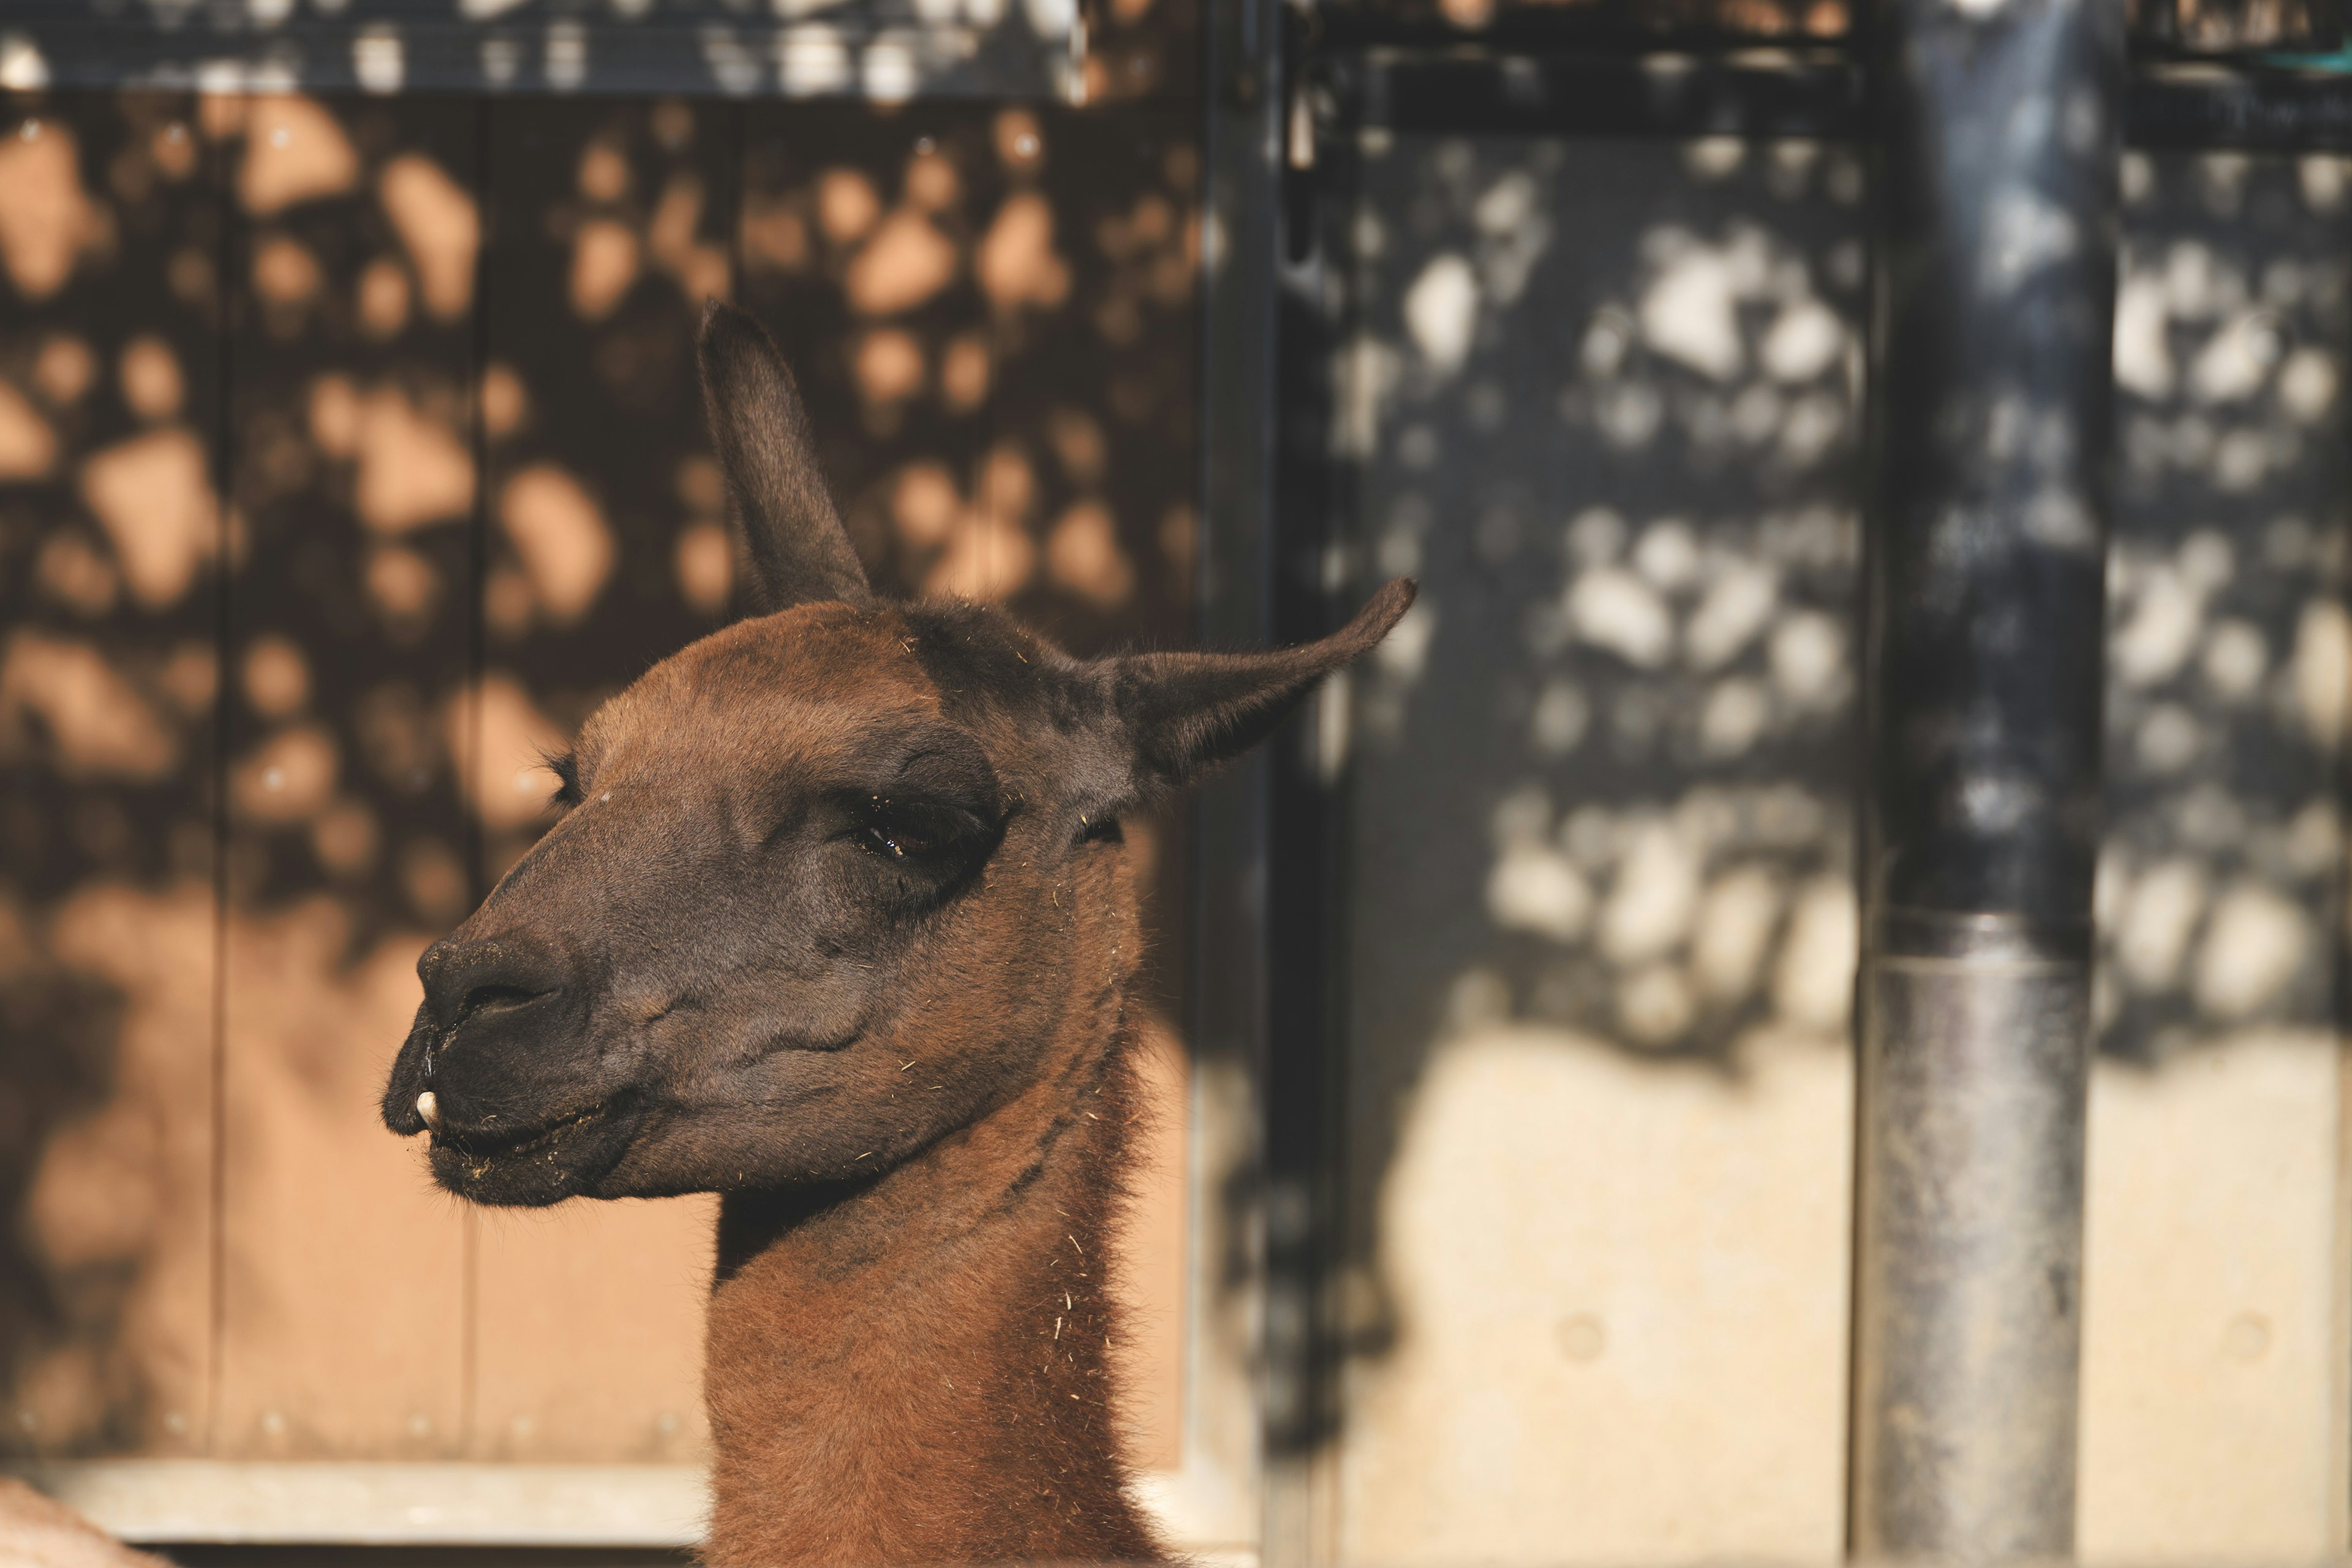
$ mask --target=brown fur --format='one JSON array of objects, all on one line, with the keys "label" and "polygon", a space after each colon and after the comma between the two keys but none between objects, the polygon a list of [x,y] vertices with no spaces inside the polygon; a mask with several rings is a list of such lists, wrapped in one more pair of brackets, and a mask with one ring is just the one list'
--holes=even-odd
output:
[{"label": "brown fur", "polygon": [[45,1497],[20,1481],[0,1477],[0,1568],[170,1568],[165,1560],[121,1544],[63,1505]]},{"label": "brown fur", "polygon": [[709,1559],[715,1566],[1159,1559],[1161,1552],[1128,1498],[1111,1410],[1118,1331],[1106,1276],[1113,1204],[1137,1102],[1129,1003],[1141,935],[1119,815],[1258,740],[1320,677],[1374,645],[1411,603],[1411,584],[1393,583],[1333,638],[1281,653],[1072,658],[1000,612],[962,604],[886,605],[870,595],[817,475],[788,371],[750,319],[714,306],[700,343],[707,396],[740,531],[748,602],[765,611],[680,651],[599,710],[557,768],[569,810],[465,924],[419,961],[427,995],[386,1088],[384,1120],[403,1135],[429,1131],[436,1179],[471,1200],[502,1205],[713,1190],[724,1194],[705,1378],[717,1457]]}]

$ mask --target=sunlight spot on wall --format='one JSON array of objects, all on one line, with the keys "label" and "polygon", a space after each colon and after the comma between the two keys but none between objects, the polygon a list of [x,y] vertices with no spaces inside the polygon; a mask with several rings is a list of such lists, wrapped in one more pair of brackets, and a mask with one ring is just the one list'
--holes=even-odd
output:
[{"label": "sunlight spot on wall", "polygon": [[1695,138],[1685,143],[1683,152],[1684,166],[1691,174],[1703,181],[1722,180],[1738,172],[1745,163],[1748,145],[1743,139],[1736,136],[1724,135]]},{"label": "sunlight spot on wall", "polygon": [[177,761],[176,742],[152,708],[92,645],[22,628],[11,637],[0,664],[0,754],[23,757],[33,750],[37,738],[26,731],[26,719],[36,719],[58,771],[69,777],[113,777],[149,782],[167,775]]},{"label": "sunlight spot on wall", "polygon": [[1696,538],[1689,523],[1681,518],[1665,518],[1645,526],[1634,546],[1632,557],[1633,567],[1652,584],[1664,592],[1675,593],[1692,586],[1699,577],[1702,563]]},{"label": "sunlight spot on wall", "polygon": [[1836,314],[1817,299],[1806,298],[1790,301],[1782,308],[1759,346],[1759,359],[1767,373],[1780,382],[1794,384],[1810,381],[1836,363],[1845,349],[1848,334]]},{"label": "sunlight spot on wall", "polygon": [[1339,453],[1365,458],[1378,450],[1382,438],[1382,416],[1402,378],[1402,358],[1392,346],[1370,333],[1360,333],[1349,340],[1334,356],[1333,381],[1338,390],[1338,406],[1334,412],[1332,439]]},{"label": "sunlight spot on wall", "polygon": [[396,389],[383,386],[361,400],[355,433],[357,467],[353,504],[364,524],[378,535],[398,535],[437,522],[462,519],[473,507],[475,475],[472,456],[457,433]]},{"label": "sunlight spot on wall", "polygon": [[871,181],[865,174],[848,167],[827,170],[816,182],[816,210],[819,226],[828,239],[837,245],[847,245],[866,235],[880,216],[880,200]]},{"label": "sunlight spot on wall", "polygon": [[1697,732],[1701,752],[1710,758],[1724,759],[1739,756],[1751,749],[1769,729],[1773,711],[1765,688],[1756,681],[1737,679],[1719,682],[1707,694],[1700,710]]},{"label": "sunlight spot on wall", "polygon": [[2134,754],[2141,766],[2155,774],[2177,773],[2195,761],[2204,748],[2204,732],[2189,711],[2180,704],[2168,702],[2155,705],[2139,722],[2133,737]]},{"label": "sunlight spot on wall", "polygon": [[1704,998],[1719,1003],[1735,1003],[1753,994],[1780,917],[1781,895],[1779,878],[1768,868],[1751,865],[1731,868],[1709,882],[1700,900],[1690,948],[1693,979]]},{"label": "sunlight spot on wall", "polygon": [[730,289],[730,269],[727,249],[718,245],[696,242],[705,202],[702,182],[689,172],[680,171],[668,179],[647,227],[647,248],[659,267],[674,279],[690,302],[698,305],[705,299],[725,297]]},{"label": "sunlight spot on wall", "polygon": [[27,300],[44,300],[64,287],[82,249],[100,234],[100,217],[89,202],[80,181],[76,142],[70,130],[58,121],[26,121],[37,133],[11,135],[0,143],[0,188],[8,194],[0,204],[0,259],[17,292]]},{"label": "sunlight spot on wall", "polygon": [[1773,984],[1772,998],[1778,1013],[1794,1026],[1822,1033],[1843,1032],[1848,1021],[1859,948],[1859,920],[1855,891],[1849,879],[1822,878],[1814,879],[1798,895]]},{"label": "sunlight spot on wall", "polygon": [[2121,911],[2114,926],[2113,950],[2117,967],[2133,988],[2143,993],[2162,993],[2183,984],[2183,967],[2191,939],[2203,914],[2207,893],[2206,874],[2199,860],[2181,856],[2162,862],[2126,886],[2120,866],[2110,879],[2118,889],[2112,896]]},{"label": "sunlight spot on wall", "polygon": [[1375,668],[1395,679],[1409,683],[1418,681],[1425,668],[1439,622],[1439,608],[1432,598],[1424,596],[1417,600],[1373,652],[1372,660]]},{"label": "sunlight spot on wall", "polygon": [[2194,997],[2203,1013],[2221,1019],[2239,1019],[2255,1013],[2282,992],[2301,968],[2309,938],[2305,914],[2295,904],[2260,884],[2247,883],[2232,889],[2216,903],[2197,962]]},{"label": "sunlight spot on wall", "polygon": [[987,396],[992,376],[991,355],[986,341],[978,332],[966,332],[950,340],[940,360],[940,384],[942,399],[952,412],[969,412],[979,407]]},{"label": "sunlight spot on wall", "polygon": [[627,194],[631,180],[631,171],[625,152],[602,138],[591,141],[583,150],[575,173],[575,185],[581,195],[593,202],[607,205],[619,202]]},{"label": "sunlight spot on wall", "polygon": [[2159,399],[2171,395],[2176,374],[2167,340],[2167,291],[2162,279],[2147,272],[2128,270],[2118,289],[2115,314],[2113,360],[2115,376],[2119,386],[2140,398]]},{"label": "sunlight spot on wall", "polygon": [[299,724],[278,731],[232,768],[229,782],[231,801],[242,816],[263,823],[282,824],[309,820],[327,805],[338,782],[339,758],[334,741],[321,726]]},{"label": "sunlight spot on wall", "polygon": [[499,520],[522,563],[540,610],[556,625],[567,625],[585,615],[601,593],[615,563],[616,548],[613,533],[595,501],[574,478],[553,464],[539,464],[520,472],[508,483],[500,497]]},{"label": "sunlight spot on wall", "polygon": [[1136,585],[1135,567],[1119,545],[1115,521],[1100,501],[1086,500],[1072,506],[1054,526],[1047,540],[1046,561],[1048,574],[1055,583],[1105,611],[1113,610],[1131,598]]},{"label": "sunlight spot on wall", "polygon": [[376,815],[364,801],[346,795],[333,803],[312,822],[310,833],[311,848],[322,867],[333,875],[349,878],[363,876],[375,867],[381,848],[381,833]]},{"label": "sunlight spot on wall", "polygon": [[680,530],[674,547],[674,573],[682,598],[699,614],[715,618],[728,608],[732,585],[734,563],[732,543],[726,527],[718,521],[696,521]]},{"label": "sunlight spot on wall", "polygon": [[251,266],[252,285],[265,303],[287,310],[297,310],[317,299],[323,286],[323,274],[314,256],[307,247],[285,235],[272,235],[256,247]]},{"label": "sunlight spot on wall", "polygon": [[357,314],[362,329],[368,335],[381,342],[398,335],[406,326],[410,314],[411,289],[407,273],[397,259],[386,255],[371,262],[361,273],[357,292]]},{"label": "sunlight spot on wall", "polygon": [[80,487],[84,500],[105,530],[133,599],[152,611],[177,602],[189,589],[200,566],[216,549],[216,502],[209,482],[207,455],[194,436],[184,428],[160,429],[101,451],[84,463]]},{"label": "sunlight spot on wall", "polygon": [[2307,604],[2299,619],[2291,665],[2292,689],[2297,711],[2310,737],[2323,745],[2333,744],[2342,731],[2348,666],[2352,666],[2352,624],[2342,606],[2329,600]]},{"label": "sunlight spot on wall", "polygon": [[348,191],[358,179],[358,156],[333,113],[306,96],[286,96],[252,99],[244,110],[245,153],[238,178],[239,195],[247,212],[266,216],[298,204]]},{"label": "sunlight spot on wall", "polygon": [[1531,742],[1539,754],[1559,756],[1571,752],[1583,739],[1591,721],[1591,706],[1580,689],[1570,681],[1556,678],[1547,682],[1532,706],[1529,723]]},{"label": "sunlight spot on wall", "polygon": [[1827,614],[1807,610],[1790,615],[1774,629],[1769,641],[1769,660],[1776,688],[1783,696],[1800,707],[1818,709],[1830,707],[1843,700],[1851,686],[1844,626]]},{"label": "sunlight spot on wall", "polygon": [[307,405],[307,421],[311,440],[325,455],[347,459],[358,451],[362,417],[362,403],[355,385],[346,375],[326,374],[312,382]]},{"label": "sunlight spot on wall", "polygon": [[933,461],[918,461],[903,468],[893,484],[890,496],[890,512],[900,538],[911,545],[924,549],[945,542],[962,512],[962,498],[944,467]]},{"label": "sunlight spot on wall", "polygon": [[869,332],[858,342],[853,361],[853,374],[861,397],[869,405],[887,405],[901,402],[921,392],[927,375],[922,349],[912,334],[893,329]]},{"label": "sunlight spot on wall", "polygon": [[1428,262],[1405,293],[1402,310],[1406,330],[1428,366],[1441,377],[1453,375],[1466,362],[1475,338],[1479,293],[1475,276],[1468,261],[1459,255],[1444,252]]},{"label": "sunlight spot on wall", "polygon": [[486,434],[495,440],[513,434],[521,426],[529,413],[529,396],[521,377],[509,365],[494,362],[484,370],[479,391],[480,415]]},{"label": "sunlight spot on wall", "polygon": [[2203,619],[2204,594],[2182,574],[2167,564],[2149,568],[2128,617],[2110,639],[2109,659],[2116,677],[2128,686],[2147,687],[2171,678],[2192,655]]},{"label": "sunlight spot on wall", "polygon": [[1653,350],[1717,381],[1729,380],[1740,372],[1746,360],[1736,314],[1738,292],[1733,259],[1725,252],[1690,242],[1665,264],[1643,293],[1636,314],[1645,341]]},{"label": "sunlight spot on wall", "polygon": [[1506,845],[1492,868],[1486,886],[1486,903],[1490,919],[1501,929],[1531,931],[1563,944],[1573,942],[1584,933],[1593,907],[1591,889],[1571,860],[1538,839],[1520,839]]},{"label": "sunlight spot on wall", "polygon": [[299,647],[288,637],[272,634],[257,637],[248,647],[242,667],[242,686],[247,702],[258,713],[273,719],[289,718],[306,705],[312,690],[309,665]]},{"label": "sunlight spot on wall", "polygon": [[2218,622],[2208,637],[2201,666],[2208,686],[2224,701],[2242,702],[2255,694],[2269,668],[2269,648],[2262,631],[2251,623],[2238,618]]},{"label": "sunlight spot on wall", "polygon": [[1696,1009],[1691,988],[1681,968],[1670,963],[1657,963],[1632,974],[1620,986],[1617,1001],[1618,1019],[1627,1037],[1636,1044],[1652,1047],[1669,1046],[1685,1034],[1695,1020]]},{"label": "sunlight spot on wall", "polygon": [[87,342],[79,337],[67,332],[52,332],[43,342],[32,369],[32,384],[42,398],[56,407],[70,406],[82,397],[97,377],[97,359]]},{"label": "sunlight spot on wall", "polygon": [[113,608],[121,584],[110,561],[77,531],[58,531],[44,542],[35,562],[33,579],[45,595],[87,617],[103,615]]},{"label": "sunlight spot on wall", "polygon": [[1664,952],[1686,938],[1696,912],[1700,868],[1696,855],[1669,826],[1654,823],[1633,829],[1603,910],[1599,931],[1600,949],[1613,963],[1627,964]]},{"label": "sunlight spot on wall", "polygon": [[142,334],[126,344],[118,360],[118,375],[125,405],[142,418],[152,421],[170,418],[179,412],[184,397],[184,382],[178,360],[167,343],[153,334]]},{"label": "sunlight spot on wall", "polygon": [[[478,818],[492,830],[518,828],[542,819],[557,783],[541,760],[569,746],[570,737],[534,704],[522,683],[508,671],[494,669],[483,676],[471,704],[478,717],[480,753],[467,789]],[[461,700],[449,702],[444,710],[444,746],[449,754],[463,757],[473,752],[474,738],[467,725],[468,704]]]},{"label": "sunlight spot on wall", "polygon": [[426,311],[446,322],[462,317],[470,306],[481,230],[479,214],[472,196],[432,159],[414,152],[395,157],[385,165],[378,180],[379,197],[415,268]]},{"label": "sunlight spot on wall", "polygon": [[2188,377],[2189,389],[2200,402],[2210,405],[2242,401],[2260,390],[2281,353],[2278,327],[2267,311],[2241,310],[2210,336],[2191,363]]},{"label": "sunlight spot on wall", "polygon": [[12,384],[0,381],[0,481],[22,481],[47,478],[58,461],[58,445],[53,427]]},{"label": "sunlight spot on wall", "polygon": [[47,60],[35,42],[21,33],[0,34],[0,89],[17,92],[37,91],[48,85],[50,74]]},{"label": "sunlight spot on wall", "polygon": [[397,872],[404,895],[415,917],[432,927],[446,927],[464,914],[469,902],[466,868],[453,849],[435,837],[419,837],[404,843],[398,858]]},{"label": "sunlight spot on wall", "polygon": [[2280,405],[2294,417],[2305,423],[2315,423],[2328,415],[2335,405],[2340,378],[2333,357],[2323,350],[2307,347],[2298,349],[2288,357],[2278,377],[2277,388]]},{"label": "sunlight spot on wall", "polygon": [[975,275],[984,293],[1000,310],[1010,310],[1025,304],[1049,309],[1060,305],[1068,294],[1072,279],[1067,267],[1054,249],[1054,220],[1051,207],[1037,193],[1023,191],[1006,199],[979,246],[974,263]]},{"label": "sunlight spot on wall", "polygon": [[1566,606],[1576,635],[1583,640],[1607,649],[1640,668],[1654,668],[1663,664],[1673,647],[1674,624],[1664,601],[1641,577],[1619,568],[1601,567],[1579,573],[1570,586]]},{"label": "sunlight spot on wall", "polygon": [[136,1262],[150,1246],[163,1206],[162,1184],[169,1178],[158,1142],[163,1131],[149,1107],[127,1097],[110,1101],[93,1115],[56,1130],[42,1149],[22,1214],[46,1264],[61,1271]]},{"label": "sunlight spot on wall", "polygon": [[1771,622],[1779,606],[1778,574],[1766,566],[1740,563],[1725,572],[1708,589],[1686,625],[1683,640],[1693,667],[1703,671],[1717,669],[1738,657]]},{"label": "sunlight spot on wall", "polygon": [[613,310],[636,279],[640,263],[637,237],[625,225],[612,219],[597,218],[582,224],[574,237],[568,293],[575,314],[590,321],[601,321]]}]

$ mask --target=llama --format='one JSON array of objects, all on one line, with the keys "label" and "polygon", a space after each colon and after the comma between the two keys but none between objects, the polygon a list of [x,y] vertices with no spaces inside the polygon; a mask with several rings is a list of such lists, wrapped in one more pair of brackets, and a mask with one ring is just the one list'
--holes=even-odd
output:
[{"label": "llama", "polygon": [[959,602],[884,603],[871,590],[823,485],[793,377],[767,333],[747,315],[714,301],[698,342],[706,405],[736,521],[745,617],[668,658],[593,714],[554,769],[565,813],[461,927],[419,960],[425,998],[389,1078],[383,1116],[396,1134],[427,1134],[434,1179],[470,1201],[501,1205],[712,1191],[722,1194],[705,1376],[715,1456],[708,1562],[739,1564],[1161,1560],[1161,1548],[1127,1497],[1110,1412],[1115,1322],[1105,1256],[1128,1129],[1138,1114],[1128,998],[1139,960],[1139,920],[1120,817],[1255,743],[1322,678],[1372,647],[1410,606],[1412,584],[1390,582],[1341,632],[1315,644],[1265,654],[1141,653],[1079,662],[997,609]]}]

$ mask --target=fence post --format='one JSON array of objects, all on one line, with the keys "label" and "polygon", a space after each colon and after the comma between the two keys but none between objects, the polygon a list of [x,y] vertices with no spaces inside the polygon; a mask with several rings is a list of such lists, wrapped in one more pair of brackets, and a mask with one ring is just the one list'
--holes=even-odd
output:
[{"label": "fence post", "polygon": [[2103,604],[2112,419],[2111,350],[2124,54],[2124,0],[1883,0],[1873,16],[1874,175],[1879,215],[1866,574],[1865,715],[1871,771],[1864,847],[1851,1548],[1856,1555],[1997,1559],[2071,1554],[2074,1534],[2084,1098],[2090,1028],[2091,899],[2099,814]]}]

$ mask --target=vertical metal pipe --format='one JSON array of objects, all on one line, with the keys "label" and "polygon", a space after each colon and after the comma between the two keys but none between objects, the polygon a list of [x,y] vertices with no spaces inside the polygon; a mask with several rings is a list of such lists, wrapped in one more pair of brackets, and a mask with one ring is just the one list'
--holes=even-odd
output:
[{"label": "vertical metal pipe", "polygon": [[2124,0],[1881,0],[1873,36],[1880,241],[1874,316],[1865,710],[1873,777],[1865,813],[1851,1545],[1856,1554],[1989,1560],[2069,1554],[2074,1545],[2084,1095],[2088,1047],[2092,884],[2098,821],[2104,564],[2108,505]]}]

